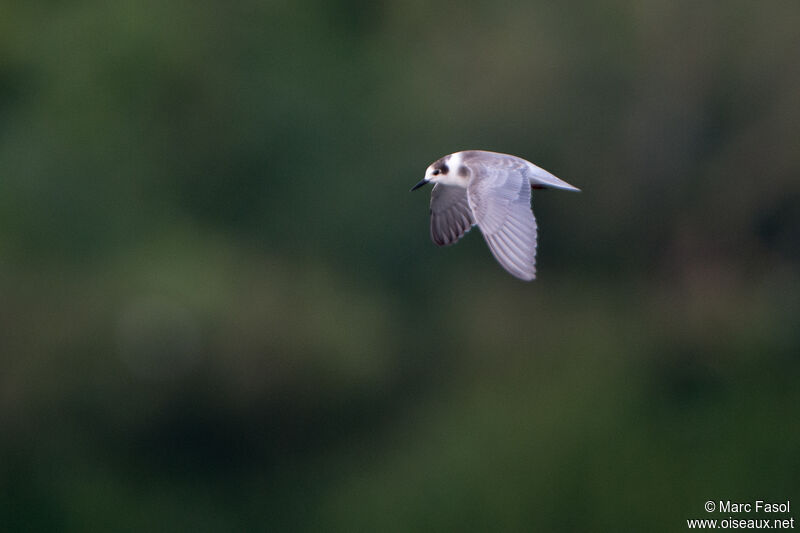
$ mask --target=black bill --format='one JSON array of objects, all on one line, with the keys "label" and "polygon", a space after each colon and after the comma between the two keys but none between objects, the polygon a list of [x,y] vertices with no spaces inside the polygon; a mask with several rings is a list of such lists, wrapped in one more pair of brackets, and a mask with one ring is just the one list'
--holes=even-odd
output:
[{"label": "black bill", "polygon": [[410,191],[413,191],[427,184],[428,182],[428,180],[424,178],[419,182],[416,185],[410,189]]}]

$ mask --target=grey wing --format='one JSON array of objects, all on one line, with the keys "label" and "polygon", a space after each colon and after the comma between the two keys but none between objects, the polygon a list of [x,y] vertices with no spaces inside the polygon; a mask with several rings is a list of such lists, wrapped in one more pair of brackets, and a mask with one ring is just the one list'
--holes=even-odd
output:
[{"label": "grey wing", "polygon": [[465,188],[454,186],[447,186],[440,184],[435,184],[431,194],[431,202],[430,206],[431,214],[431,238],[438,246],[445,246],[457,242],[471,227],[474,223]]},{"label": "grey wing", "polygon": [[531,280],[535,278],[536,270],[537,225],[530,205],[531,193],[529,180],[526,174],[517,169],[487,166],[479,166],[467,190],[468,199],[476,222],[480,228],[495,258],[509,273],[523,280]]}]

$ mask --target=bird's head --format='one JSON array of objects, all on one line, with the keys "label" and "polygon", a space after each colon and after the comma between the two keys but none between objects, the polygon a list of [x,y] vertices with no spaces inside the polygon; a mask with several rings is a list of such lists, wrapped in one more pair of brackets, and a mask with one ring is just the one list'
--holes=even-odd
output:
[{"label": "bird's head", "polygon": [[451,162],[452,154],[440,159],[431,164],[426,170],[425,177],[411,189],[413,191],[429,183],[457,184],[455,183],[461,180],[456,179],[455,173],[452,168]]}]

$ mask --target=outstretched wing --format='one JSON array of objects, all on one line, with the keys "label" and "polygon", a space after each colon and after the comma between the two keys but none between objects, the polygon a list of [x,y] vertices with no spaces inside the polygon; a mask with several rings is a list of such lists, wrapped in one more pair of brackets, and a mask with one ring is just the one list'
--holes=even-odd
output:
[{"label": "outstretched wing", "polygon": [[530,205],[531,193],[529,178],[516,164],[498,165],[496,160],[486,164],[474,160],[472,164],[474,174],[467,189],[467,197],[476,222],[480,228],[495,258],[509,273],[523,280],[531,280],[535,278],[536,271],[535,267],[537,239],[537,225]]},{"label": "outstretched wing", "polygon": [[465,188],[435,184],[432,191],[430,208],[431,212],[431,238],[438,246],[445,246],[457,242],[471,227],[474,223]]}]

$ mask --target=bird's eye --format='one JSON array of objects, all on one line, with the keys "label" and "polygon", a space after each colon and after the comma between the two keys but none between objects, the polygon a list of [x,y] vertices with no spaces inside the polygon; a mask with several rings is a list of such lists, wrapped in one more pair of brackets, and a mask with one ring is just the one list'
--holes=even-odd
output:
[{"label": "bird's eye", "polygon": [[432,172],[432,175],[438,175],[440,174],[440,170],[437,169]]}]

